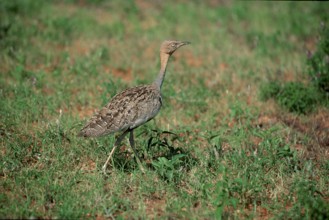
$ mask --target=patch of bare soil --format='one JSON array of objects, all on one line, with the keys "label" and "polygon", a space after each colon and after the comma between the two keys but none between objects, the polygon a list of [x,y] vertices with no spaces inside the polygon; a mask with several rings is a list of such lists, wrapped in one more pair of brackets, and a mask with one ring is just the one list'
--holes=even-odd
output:
[{"label": "patch of bare soil", "polygon": [[318,158],[324,156],[329,159],[329,112],[325,110],[320,110],[306,118],[301,119],[301,117],[293,115],[279,115],[281,116],[273,115],[261,115],[257,120],[257,126],[264,127],[269,127],[274,125],[278,123],[282,123],[297,132],[303,134],[309,138],[311,138],[306,147],[299,143],[296,143],[294,147],[298,150],[305,148],[307,151],[307,155],[313,158]]},{"label": "patch of bare soil", "polygon": [[78,9],[79,11],[79,7],[77,5],[73,4],[57,3],[56,6],[56,12],[61,12],[61,15],[70,15],[74,14]]},{"label": "patch of bare soil", "polygon": [[98,23],[103,25],[112,23],[112,22],[116,20],[115,15],[114,15],[108,11],[103,9],[104,8],[96,8],[94,9],[96,13],[92,13],[91,15],[95,18]]},{"label": "patch of bare soil", "polygon": [[62,46],[63,45],[58,45],[56,49],[59,51],[64,51],[68,52],[69,55],[70,53],[70,57],[85,56],[87,55],[101,43],[103,43],[99,40],[95,39],[77,39],[73,41],[72,42],[72,43],[68,45]]},{"label": "patch of bare soil", "polygon": [[159,46],[158,43],[154,42],[149,42],[151,43],[148,43],[144,50],[142,54],[142,59],[146,61],[147,60],[148,60],[151,62],[157,55],[158,57],[160,52],[158,47]]},{"label": "patch of bare soil", "polygon": [[329,155],[329,112],[327,111],[322,110],[312,115],[305,121],[300,120],[300,118],[296,117],[290,117],[282,118],[281,120],[288,126],[296,130],[301,133],[303,133],[312,138],[312,140],[307,150],[312,151],[316,150],[316,146],[318,145],[323,151],[324,149],[325,156],[328,157]]},{"label": "patch of bare soil", "polygon": [[306,50],[312,52],[310,51],[314,51],[316,50],[316,46],[317,40],[314,38],[308,38],[307,40],[306,38],[305,44],[304,46]]},{"label": "patch of bare soil", "polygon": [[157,193],[155,193],[149,198],[145,199],[144,203],[146,207],[146,212],[147,216],[151,219],[159,218],[164,212],[164,210],[166,206],[166,200],[162,197],[155,194]]},{"label": "patch of bare soil", "polygon": [[[273,217],[269,210],[263,207],[259,204],[257,204],[256,210],[257,216],[256,216],[252,219],[260,219],[264,220],[269,219]],[[254,212],[255,206],[254,208],[254,204],[253,204],[249,203],[251,204],[246,205],[244,212],[246,213],[250,213]]]},{"label": "patch of bare soil", "polygon": [[127,82],[132,81],[133,79],[132,73],[132,69],[130,68],[125,69],[121,68],[113,68],[105,67],[105,71],[106,73],[109,72],[116,77],[121,79]]},{"label": "patch of bare soil", "polygon": [[260,127],[266,127],[274,125],[274,124],[278,123],[279,119],[277,117],[269,115],[261,115],[258,119],[257,121],[257,125]]},{"label": "patch of bare soil", "polygon": [[77,106],[77,110],[78,112],[79,118],[88,118],[92,116],[96,111],[97,110],[93,108],[89,108],[82,106]]},{"label": "patch of bare soil", "polygon": [[136,0],[135,2],[138,8],[140,8],[142,10],[152,9],[157,7],[160,6],[161,2],[162,1],[154,1],[140,0]]},{"label": "patch of bare soil", "polygon": [[177,56],[178,58],[184,55],[185,56],[184,60],[185,59],[187,63],[190,67],[201,67],[203,64],[202,59],[199,57],[194,56],[193,53],[189,52],[186,52],[182,55],[178,54]]},{"label": "patch of bare soil", "polygon": [[285,82],[292,82],[296,80],[295,71],[285,71],[281,74],[283,75],[282,78],[283,78]]},{"label": "patch of bare soil", "polygon": [[88,172],[92,172],[96,170],[96,163],[92,160],[88,158],[88,159],[82,161],[80,166],[81,171]]}]

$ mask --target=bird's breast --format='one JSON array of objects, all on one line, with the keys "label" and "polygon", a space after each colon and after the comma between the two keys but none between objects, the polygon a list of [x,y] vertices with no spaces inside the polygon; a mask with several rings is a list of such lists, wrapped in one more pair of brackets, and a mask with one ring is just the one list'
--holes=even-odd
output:
[{"label": "bird's breast", "polygon": [[139,126],[154,118],[159,112],[161,108],[162,103],[162,99],[161,96],[156,96],[144,101],[137,103],[137,104],[134,109],[136,111],[131,111],[134,115],[134,119],[131,121],[133,122],[130,126],[131,129]]}]

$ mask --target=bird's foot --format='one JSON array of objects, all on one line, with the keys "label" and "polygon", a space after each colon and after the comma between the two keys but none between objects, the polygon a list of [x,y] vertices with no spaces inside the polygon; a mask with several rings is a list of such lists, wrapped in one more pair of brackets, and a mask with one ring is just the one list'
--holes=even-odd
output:
[{"label": "bird's foot", "polygon": [[146,172],[145,168],[141,165],[140,166],[140,170],[141,170],[144,175]]},{"label": "bird's foot", "polygon": [[106,169],[107,167],[105,163],[102,168],[102,171],[104,175],[107,175]]}]

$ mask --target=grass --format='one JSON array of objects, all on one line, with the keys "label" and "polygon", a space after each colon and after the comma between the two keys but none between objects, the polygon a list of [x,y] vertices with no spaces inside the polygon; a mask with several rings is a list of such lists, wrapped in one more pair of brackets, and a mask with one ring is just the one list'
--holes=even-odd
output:
[{"label": "grass", "polygon": [[262,85],[260,92],[260,98],[264,100],[268,100],[268,99],[273,97],[278,103],[282,107],[286,109],[291,112],[294,112],[298,114],[305,114],[315,110],[317,106],[322,103],[325,105],[325,103],[327,100],[325,95],[321,93],[318,89],[311,85],[304,85],[299,82],[288,82],[281,86],[277,81],[273,81]]},{"label": "grass", "polygon": [[[328,21],[327,2],[205,2],[201,3],[180,1],[172,3],[140,1],[17,1],[0,2],[0,105],[1,165],[0,218],[143,218],[225,219],[229,218],[264,219],[327,219],[329,211],[329,159],[328,148],[329,110],[324,106],[308,114],[300,115],[288,112],[269,100],[264,102],[258,98],[259,88],[269,82],[308,81],[306,50],[315,51],[320,23]],[[156,119],[139,128],[135,132],[138,151],[147,170],[144,175],[138,168],[126,140],[116,153],[110,175],[104,176],[100,170],[115,140],[114,136],[95,139],[82,139],[75,136],[86,119],[118,92],[128,87],[151,82],[155,77],[159,67],[158,47],[164,39],[190,40],[192,45],[181,49],[172,57],[163,87],[163,107]],[[268,93],[276,93],[274,87],[268,87]]]}]

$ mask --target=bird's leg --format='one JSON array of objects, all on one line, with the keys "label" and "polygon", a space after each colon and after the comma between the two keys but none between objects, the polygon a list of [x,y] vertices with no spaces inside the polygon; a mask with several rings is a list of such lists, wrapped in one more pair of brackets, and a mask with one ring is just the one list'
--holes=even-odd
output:
[{"label": "bird's leg", "polygon": [[106,174],[106,171],[107,165],[109,161],[112,157],[112,156],[115,151],[115,150],[120,144],[122,140],[128,132],[129,131],[126,131],[122,133],[117,139],[112,150],[109,155],[109,156],[106,161],[102,168],[103,173]]},{"label": "bird's leg", "polygon": [[132,148],[135,156],[136,158],[136,160],[142,172],[145,173],[145,170],[136,151],[134,145],[134,139],[133,130],[130,130],[130,134],[129,141]]}]

